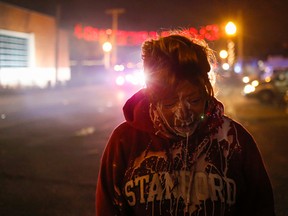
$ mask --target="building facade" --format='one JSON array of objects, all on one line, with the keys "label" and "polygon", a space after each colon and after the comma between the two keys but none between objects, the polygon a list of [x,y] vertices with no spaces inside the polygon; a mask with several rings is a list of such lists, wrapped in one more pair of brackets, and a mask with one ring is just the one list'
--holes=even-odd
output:
[{"label": "building facade", "polygon": [[54,86],[57,84],[63,84],[70,79],[68,32],[62,30],[57,27],[57,21],[55,17],[50,16],[16,6],[1,2],[0,3],[0,83],[1,87],[10,87],[8,88],[33,86],[42,87]]}]

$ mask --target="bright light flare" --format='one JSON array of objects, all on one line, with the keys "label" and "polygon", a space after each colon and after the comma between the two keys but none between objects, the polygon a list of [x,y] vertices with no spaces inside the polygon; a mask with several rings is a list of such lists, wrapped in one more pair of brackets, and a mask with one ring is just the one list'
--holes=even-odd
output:
[{"label": "bright light flare", "polygon": [[252,86],[257,87],[259,85],[259,81],[257,80],[253,80],[255,81],[252,81],[251,85],[252,83]]},{"label": "bright light flare", "polygon": [[226,59],[228,56],[228,52],[226,50],[222,50],[219,52],[219,56],[223,59]]},{"label": "bright light flare", "polygon": [[143,70],[139,70],[135,75],[138,82],[138,85],[140,85],[144,87],[146,85],[146,81],[145,77],[144,72]]},{"label": "bright light flare", "polygon": [[124,85],[125,81],[125,78],[123,76],[119,76],[115,79],[117,80],[115,81],[117,85],[121,86]]},{"label": "bright light flare", "polygon": [[251,93],[255,91],[255,87],[253,85],[249,84],[247,84],[244,88],[244,93],[247,94]]},{"label": "bright light flare", "polygon": [[23,87],[37,87],[44,88],[54,86],[56,85],[56,79],[58,80],[57,81],[63,84],[70,80],[71,76],[70,69],[68,68],[59,68],[57,74],[55,69],[53,68],[1,68],[1,70],[0,85],[5,86],[3,87],[9,86],[13,88],[16,88],[20,86]]},{"label": "bright light flare", "polygon": [[244,76],[242,79],[243,83],[249,83],[250,79],[248,76]]},{"label": "bright light flare", "polygon": [[237,29],[235,24],[234,23],[230,21],[230,23],[229,21],[225,27],[225,30],[228,35],[232,35],[236,34]]},{"label": "bright light flare", "polygon": [[237,64],[235,64],[234,69],[235,73],[239,73],[237,74],[241,73],[242,69],[241,65]]},{"label": "bright light flare", "polygon": [[134,85],[135,85],[137,81],[135,77],[131,74],[127,74],[125,77],[125,80],[130,83]]},{"label": "bright light flare", "polygon": [[104,52],[110,52],[112,49],[112,44],[110,42],[107,42],[103,43],[102,47]]},{"label": "bright light flare", "polygon": [[222,66],[222,69],[225,70],[229,70],[230,67],[228,63],[224,63]]},{"label": "bright light flare", "polygon": [[122,65],[115,65],[114,67],[114,71],[121,72],[119,71],[124,71],[125,68],[124,65],[120,64]]},{"label": "bright light flare", "polygon": [[271,81],[271,77],[269,76],[265,78],[265,82],[267,82],[267,83]]},{"label": "bright light flare", "polygon": [[140,86],[144,87],[145,85],[145,79],[144,72],[142,70],[138,70],[131,73],[129,73],[124,76],[118,76],[115,81],[118,86],[122,86],[126,83],[127,84],[131,84],[137,86],[139,85]]}]

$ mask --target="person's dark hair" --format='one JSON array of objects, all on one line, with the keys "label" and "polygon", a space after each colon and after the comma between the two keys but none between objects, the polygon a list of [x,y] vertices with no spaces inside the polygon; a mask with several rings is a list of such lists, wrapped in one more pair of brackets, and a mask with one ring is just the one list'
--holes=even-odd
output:
[{"label": "person's dark hair", "polygon": [[203,40],[196,40],[180,34],[172,34],[169,36],[161,37],[158,39],[149,40],[143,43],[142,48],[142,56],[144,67],[144,72],[146,76],[146,84],[149,94],[153,97],[165,92],[172,88],[177,86],[181,81],[186,80],[199,86],[204,92],[205,96],[211,97],[214,96],[213,88],[209,79],[208,73],[211,69],[210,64],[214,63],[215,57],[213,52]]}]

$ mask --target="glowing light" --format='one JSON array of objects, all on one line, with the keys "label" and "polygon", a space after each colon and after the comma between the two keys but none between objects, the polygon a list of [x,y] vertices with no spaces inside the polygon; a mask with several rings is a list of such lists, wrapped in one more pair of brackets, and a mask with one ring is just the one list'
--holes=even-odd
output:
[{"label": "glowing light", "polygon": [[66,81],[70,80],[71,76],[70,69],[68,68],[58,68],[58,72],[56,75],[56,72],[54,68],[5,68],[1,69],[1,76],[0,83],[3,87],[7,86],[11,86],[12,88],[21,86],[22,87],[26,87],[31,86],[43,88],[54,86],[56,85],[56,80],[61,83],[65,83]]},{"label": "glowing light", "polygon": [[125,81],[125,78],[122,76],[118,76],[116,79],[116,84],[120,86],[124,85]]},{"label": "glowing light", "polygon": [[141,70],[136,70],[132,73],[129,73],[124,76],[118,76],[115,81],[118,86],[122,86],[126,83],[127,84],[144,87],[145,85],[145,79],[144,72]]},{"label": "glowing light", "polygon": [[125,80],[133,84],[136,84],[137,80],[135,78],[132,74],[128,74],[125,76]]},{"label": "glowing light", "polygon": [[270,78],[269,76],[265,78],[265,82],[270,82],[271,80],[271,76]]},{"label": "glowing light", "polygon": [[242,79],[243,83],[248,83],[250,80],[251,79],[247,76],[244,76]]},{"label": "glowing light", "polygon": [[233,65],[235,58],[235,43],[231,40],[229,40],[228,43],[228,61],[229,65]]},{"label": "glowing light", "polygon": [[255,91],[255,87],[249,84],[245,86],[244,89],[244,93],[247,94],[251,93]]},{"label": "glowing light", "polygon": [[118,72],[123,71],[124,71],[125,68],[124,65],[120,64],[122,65],[116,65],[114,66],[114,70]]},{"label": "glowing light", "polygon": [[[163,36],[171,34],[167,31],[160,32],[150,31],[128,31],[118,30],[116,33],[116,44],[120,46],[133,45],[140,45],[148,38],[156,38],[159,34]],[[85,26],[79,23],[74,26],[74,36],[79,39],[82,39],[88,41],[98,41],[101,43],[108,40],[109,36],[113,33],[111,29],[101,29],[95,28],[91,26]],[[199,29],[191,28],[186,32],[196,37],[194,38],[199,38],[206,39],[212,41],[220,39],[220,31],[218,25],[213,24],[211,25],[204,26]]]},{"label": "glowing light", "polygon": [[263,61],[259,60],[257,63],[259,64],[257,65],[261,68],[265,68],[263,67],[265,66]]},{"label": "glowing light", "polygon": [[136,80],[136,85],[139,85],[144,87],[145,85],[145,76],[143,70],[138,70],[140,71],[136,71],[134,74],[135,78],[137,81]]},{"label": "glowing light", "polygon": [[3,121],[6,117],[6,115],[5,114],[1,114],[1,119],[3,119]]},{"label": "glowing light", "polygon": [[228,63],[224,63],[222,66],[223,70],[229,70],[230,67]]},{"label": "glowing light", "polygon": [[254,82],[253,80],[251,84],[253,84],[251,85],[255,87],[259,85],[259,81],[257,80],[254,80]]},{"label": "glowing light", "polygon": [[112,44],[109,42],[105,42],[102,46],[104,52],[110,52],[112,49]]},{"label": "glowing light", "polygon": [[228,52],[225,50],[221,50],[219,54],[219,55],[222,59],[226,59],[228,56]]},{"label": "glowing light", "polygon": [[237,29],[235,24],[234,23],[230,21],[230,23],[229,21],[225,27],[225,30],[227,34],[228,35],[232,35],[236,34]]},{"label": "glowing light", "polygon": [[236,64],[234,68],[235,73],[241,73],[242,69],[241,65],[237,64]]}]

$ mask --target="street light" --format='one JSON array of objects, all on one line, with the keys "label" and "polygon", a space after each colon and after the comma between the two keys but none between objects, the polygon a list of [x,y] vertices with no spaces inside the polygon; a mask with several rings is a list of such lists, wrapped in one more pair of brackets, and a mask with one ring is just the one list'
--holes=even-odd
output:
[{"label": "street light", "polygon": [[112,49],[112,44],[111,43],[107,41],[108,42],[103,43],[102,47],[104,52],[107,53],[109,53]]},{"label": "street light", "polygon": [[228,59],[227,60],[230,67],[234,65],[235,59],[235,44],[231,38],[233,36],[236,34],[237,28],[235,24],[231,21],[230,21],[226,24],[225,29],[225,31],[228,37],[227,44],[228,55]]},{"label": "street light", "polygon": [[105,69],[108,69],[106,70],[110,69],[110,64],[111,64],[110,60],[111,62],[110,57],[112,48],[113,48],[111,43],[107,41],[104,44],[103,42],[102,48],[104,52],[104,63]]},{"label": "street light", "polygon": [[237,28],[235,24],[231,21],[230,21],[226,24],[225,29],[225,31],[227,35],[232,36],[236,34]]},{"label": "street light", "polygon": [[221,59],[222,69],[226,71],[231,67],[229,65],[226,61],[226,60],[228,56],[228,52],[225,50],[221,50],[219,53],[219,55]]},{"label": "street light", "polygon": [[219,53],[220,58],[222,59],[226,59],[228,56],[228,52],[225,50],[221,50]]},{"label": "street light", "polygon": [[111,62],[114,66],[117,62],[117,46],[116,39],[118,28],[118,19],[119,15],[125,13],[125,9],[121,8],[112,8],[114,9],[109,9],[105,11],[106,13],[112,15],[112,34],[111,41],[114,48],[113,47],[112,53],[112,57]]}]

